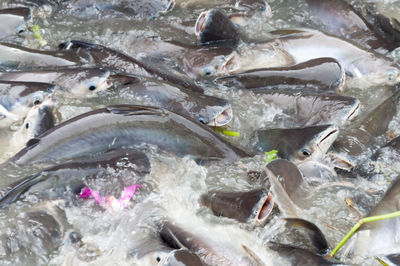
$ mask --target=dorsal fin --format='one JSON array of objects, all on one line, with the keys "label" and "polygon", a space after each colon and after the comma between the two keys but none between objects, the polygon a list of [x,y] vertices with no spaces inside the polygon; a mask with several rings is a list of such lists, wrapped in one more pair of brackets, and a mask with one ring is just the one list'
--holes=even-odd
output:
[{"label": "dorsal fin", "polygon": [[40,143],[40,138],[33,138],[29,140],[26,144],[26,148],[29,150],[31,149]]},{"label": "dorsal fin", "polygon": [[163,109],[156,107],[149,106],[133,105],[112,105],[105,108],[111,113],[116,114],[120,114],[129,116],[134,115],[157,115],[161,116],[167,112]]}]

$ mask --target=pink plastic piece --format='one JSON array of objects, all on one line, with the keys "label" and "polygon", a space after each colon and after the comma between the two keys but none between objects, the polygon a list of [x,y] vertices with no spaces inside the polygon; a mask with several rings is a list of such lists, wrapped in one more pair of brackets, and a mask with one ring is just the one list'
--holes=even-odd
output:
[{"label": "pink plastic piece", "polygon": [[141,187],[141,185],[135,184],[136,185],[129,186],[125,188],[120,199],[117,199],[113,196],[106,196],[104,202],[98,191],[91,190],[90,188],[86,187],[84,189],[81,193],[79,197],[80,198],[92,198],[100,205],[104,207],[108,205],[114,210],[121,210],[126,207],[128,206],[129,201],[133,196],[136,190],[136,189]]}]

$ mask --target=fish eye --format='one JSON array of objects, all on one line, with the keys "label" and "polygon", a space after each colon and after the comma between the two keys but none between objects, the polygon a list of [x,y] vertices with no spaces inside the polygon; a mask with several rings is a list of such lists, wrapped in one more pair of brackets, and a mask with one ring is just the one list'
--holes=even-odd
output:
[{"label": "fish eye", "polygon": [[25,27],[26,26],[23,25],[19,26],[16,30],[17,34],[21,34],[21,33],[25,32]]},{"label": "fish eye", "polygon": [[96,85],[92,84],[89,84],[88,88],[91,92],[92,91],[96,90]]},{"label": "fish eye", "polygon": [[392,69],[388,71],[387,74],[388,81],[393,82],[395,82],[398,75],[398,72],[394,69]]},{"label": "fish eye", "polygon": [[214,69],[211,67],[205,67],[203,70],[203,75],[206,76],[210,76],[214,74]]},{"label": "fish eye", "polygon": [[42,97],[38,96],[36,96],[31,100],[33,101],[33,105],[38,105],[42,103],[43,101]]},{"label": "fish eye", "polygon": [[311,155],[311,152],[307,149],[302,149],[301,152],[302,155],[307,157]]}]

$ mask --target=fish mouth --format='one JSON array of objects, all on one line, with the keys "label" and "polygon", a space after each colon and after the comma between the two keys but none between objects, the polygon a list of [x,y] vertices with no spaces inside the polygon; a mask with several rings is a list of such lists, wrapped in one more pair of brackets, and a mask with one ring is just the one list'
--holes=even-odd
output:
[{"label": "fish mouth", "polygon": [[351,121],[355,119],[358,115],[359,114],[360,106],[361,105],[359,100],[357,99],[355,104],[354,106],[349,113],[347,117],[346,121]]},{"label": "fish mouth", "polygon": [[272,194],[270,193],[268,193],[267,197],[263,200],[261,206],[258,211],[256,219],[256,223],[259,224],[264,224],[269,216],[274,206],[274,199]]},{"label": "fish mouth", "polygon": [[106,90],[112,86],[113,85],[111,81],[110,82],[110,78],[111,72],[109,71],[105,71],[103,75],[99,78],[99,82],[98,87],[96,91],[96,92],[100,92]]},{"label": "fish mouth", "polygon": [[207,124],[209,126],[218,127],[223,126],[227,124],[231,121],[233,116],[233,112],[231,106],[229,106],[220,112],[214,119],[210,120]]},{"label": "fish mouth", "polygon": [[330,126],[322,133],[321,134],[320,140],[317,144],[318,147],[324,155],[326,153],[333,143],[337,138],[339,134],[339,128],[336,126]]},{"label": "fish mouth", "polygon": [[196,19],[195,28],[195,35],[197,36],[201,35],[200,34],[203,30],[205,26],[205,22],[206,22],[209,11],[203,11],[199,16],[197,20]]}]

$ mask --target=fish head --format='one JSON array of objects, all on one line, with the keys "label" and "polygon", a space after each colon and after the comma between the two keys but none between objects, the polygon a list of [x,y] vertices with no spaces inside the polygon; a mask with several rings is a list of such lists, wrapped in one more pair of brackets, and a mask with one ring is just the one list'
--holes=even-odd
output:
[{"label": "fish head", "polygon": [[29,8],[21,7],[19,8],[14,8],[4,9],[0,11],[0,19],[2,22],[0,26],[0,37],[2,38],[14,33],[19,34],[23,33],[27,31],[27,27],[26,23],[31,17],[31,12]]},{"label": "fish head", "polygon": [[178,249],[170,252],[159,264],[160,265],[164,266],[181,265],[185,265],[200,266],[204,265],[200,258],[193,253],[186,249]]},{"label": "fish head", "polygon": [[23,124],[17,132],[20,138],[27,141],[30,139],[37,137],[49,129],[53,127],[55,123],[53,114],[52,109],[53,106],[47,101],[41,104],[33,106],[26,117]]},{"label": "fish head", "polygon": [[[199,112],[198,118],[199,122],[200,122],[209,126],[218,127],[225,125],[231,121],[233,116],[231,105],[229,103],[222,99],[216,98],[215,102],[220,100],[223,101],[221,104],[215,104],[215,105],[211,102],[204,106]],[[205,97],[208,98],[212,98],[210,97]]]},{"label": "fish head", "polygon": [[[37,91],[33,92],[26,96],[25,97],[25,104],[29,107],[39,106],[40,105],[49,99],[51,99],[49,98],[55,87],[55,86],[48,87],[48,90],[44,91]],[[49,105],[51,101],[51,100],[49,100],[48,103]]]},{"label": "fish head", "polygon": [[386,58],[382,57],[376,57],[373,64],[367,61],[367,62],[362,58],[352,61],[349,66],[346,72],[351,78],[348,85],[357,87],[374,86],[378,86],[383,84],[388,85],[397,85],[400,81],[400,68]]},{"label": "fish head", "polygon": [[132,258],[140,265],[163,265],[160,261],[165,261],[168,256],[173,249],[165,245],[159,240],[150,236],[145,238],[136,240],[134,243],[134,246],[132,246],[131,250],[128,254],[128,258]]},{"label": "fish head", "polygon": [[260,130],[256,132],[257,144],[263,151],[269,151],[274,149],[278,150],[278,155],[283,158],[298,164],[308,160],[319,161],[324,158],[326,153],[337,137],[339,132],[338,127],[334,125],[320,125],[318,126],[313,126],[301,128],[277,129]]},{"label": "fish head", "polygon": [[226,57],[233,51],[229,48],[223,47],[211,47],[207,49],[203,48],[194,50],[190,49],[183,53],[182,59],[182,63],[184,71],[188,76],[194,79],[207,78],[215,77],[220,75],[225,74],[223,69],[221,67],[226,59]]},{"label": "fish head", "polygon": [[111,82],[109,82],[110,71],[102,69],[97,69],[86,69],[68,72],[65,73],[58,82],[59,85],[68,90],[73,96],[82,97],[93,97],[99,92],[103,91],[111,87]]},{"label": "fish head", "polygon": [[220,46],[222,45],[234,47],[239,43],[240,39],[239,32],[237,28],[229,18],[224,13],[219,10],[215,9],[210,9],[212,10],[205,11],[200,14],[196,22],[195,27],[195,33],[197,37],[199,44],[202,45],[218,44]]},{"label": "fish head", "polygon": [[316,126],[308,127],[304,128],[298,132],[298,136],[302,141],[302,145],[300,141],[297,152],[293,153],[292,162],[298,163],[310,160],[319,161],[326,156],[325,155],[330,147],[338,136],[339,132],[338,127],[333,125],[324,125],[320,126]]}]

